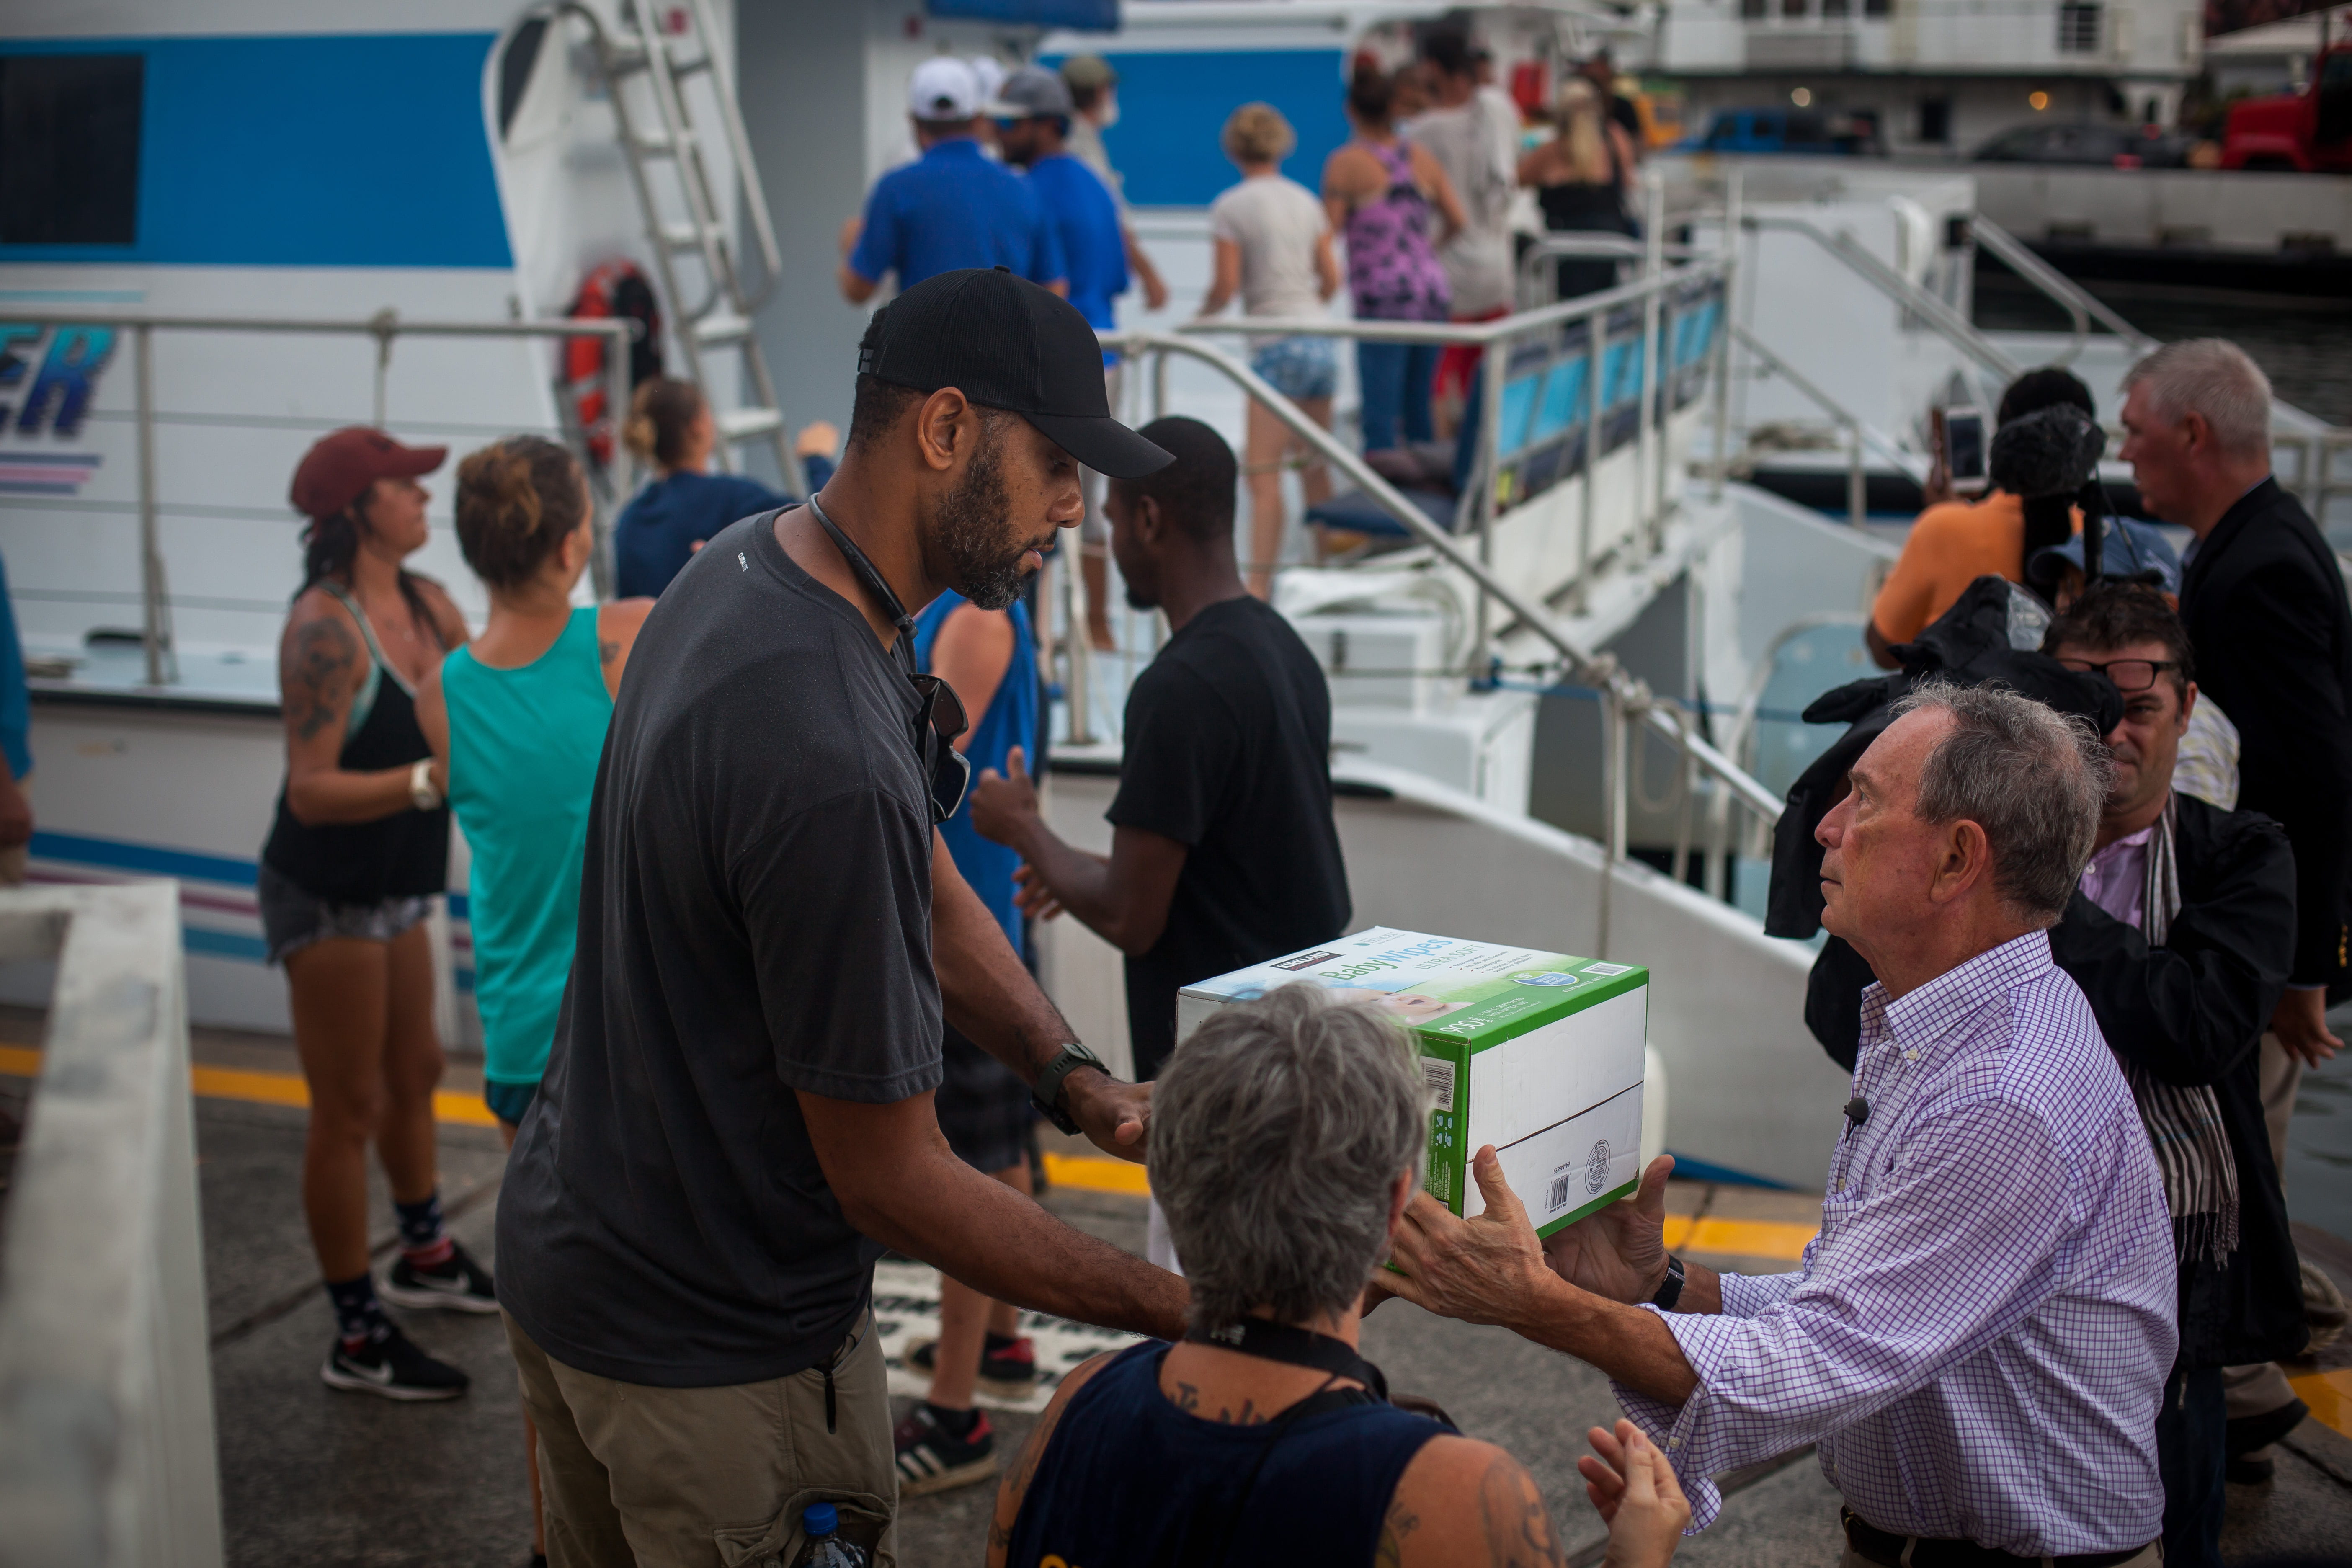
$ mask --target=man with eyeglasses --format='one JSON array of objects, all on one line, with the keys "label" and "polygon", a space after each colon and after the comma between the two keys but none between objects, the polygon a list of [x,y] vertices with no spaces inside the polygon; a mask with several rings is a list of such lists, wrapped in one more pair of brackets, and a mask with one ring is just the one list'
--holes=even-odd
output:
[{"label": "man with eyeglasses", "polygon": [[2227,1451],[2223,1369],[2299,1353],[2306,1338],[2297,1258],[2264,1123],[2258,1046],[2295,958],[2295,867],[2279,826],[2258,814],[2228,812],[2173,786],[2173,763],[2199,700],[2189,635],[2160,593],[2148,585],[2105,584],[2085,592],[2048,628],[2043,647],[2068,668],[2103,674],[2123,695],[2123,719],[2105,737],[2115,771],[2091,860],[2063,921],[2052,934],[2053,958],[2081,986],[2124,1069],[2158,1157],[2176,1236],[2180,1343],[2156,1429],[2166,1492],[2167,1568],[2219,1568]]},{"label": "man with eyeglasses", "polygon": [[1066,1318],[1171,1338],[1182,1332],[1187,1298],[1180,1280],[1074,1229],[954,1156],[934,1118],[943,1021],[1006,1064],[1059,1124],[1128,1159],[1142,1155],[1149,1089],[1112,1080],[1076,1041],[939,842],[969,773],[953,743],[968,721],[952,688],[914,666],[911,616],[947,588],[988,609],[1013,602],[1059,531],[1078,520],[1080,464],[1134,478],[1167,465],[1170,455],[1108,417],[1096,335],[1072,306],[999,268],[946,273],[916,285],[875,316],[861,345],[853,423],[840,468],[810,503],[737,521],[694,556],[648,618],[614,714],[590,816],[574,968],[543,1087],[517,1139],[499,1214],[501,1307],[540,1440],[551,1560],[557,1564],[677,1564],[800,1558],[803,1505],[833,1501],[845,1537],[888,1558],[898,1476],[870,1279],[885,1247],[924,1259],[989,1295]]}]

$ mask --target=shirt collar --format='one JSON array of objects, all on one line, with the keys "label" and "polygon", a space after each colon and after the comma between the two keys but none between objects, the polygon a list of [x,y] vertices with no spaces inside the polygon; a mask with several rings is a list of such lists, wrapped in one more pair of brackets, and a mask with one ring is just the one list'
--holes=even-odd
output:
[{"label": "shirt collar", "polygon": [[1897,999],[1889,999],[1882,984],[1874,982],[1864,991],[1862,1011],[1865,1034],[1886,1033],[1903,1040],[1923,1044],[1946,1037],[2012,990],[2035,980],[2053,967],[2046,931],[2033,931],[1977,955]]},{"label": "shirt collar", "polygon": [[2152,822],[2141,829],[2113,841],[2095,853],[2092,858],[2094,862],[2103,862],[2119,856],[2126,850],[2145,847],[2150,840],[2158,824]]},{"label": "shirt collar", "polygon": [[983,157],[978,140],[970,136],[961,136],[936,142],[924,151],[923,157],[927,160],[942,157]]}]

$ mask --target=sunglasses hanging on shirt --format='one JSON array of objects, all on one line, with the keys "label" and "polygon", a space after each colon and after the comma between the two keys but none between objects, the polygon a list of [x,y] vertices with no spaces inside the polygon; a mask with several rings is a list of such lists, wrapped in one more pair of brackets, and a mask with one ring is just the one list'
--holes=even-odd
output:
[{"label": "sunglasses hanging on shirt", "polygon": [[952,745],[971,727],[967,710],[951,686],[941,678],[914,668],[914,623],[887,581],[857,545],[830,519],[814,495],[807,500],[810,510],[837,546],[848,566],[892,621],[898,633],[890,653],[920,698],[912,736],[926,775],[933,826],[943,823],[957,811],[971,783],[971,762]]}]

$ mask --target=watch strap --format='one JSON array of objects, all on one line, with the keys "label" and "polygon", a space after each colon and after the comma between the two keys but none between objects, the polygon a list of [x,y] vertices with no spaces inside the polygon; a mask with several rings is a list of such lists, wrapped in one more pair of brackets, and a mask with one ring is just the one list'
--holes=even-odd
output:
[{"label": "watch strap", "polygon": [[1669,1254],[1666,1276],[1650,1303],[1664,1312],[1675,1309],[1685,1286],[1686,1271],[1683,1259]]},{"label": "watch strap", "polygon": [[1067,1043],[1039,1074],[1033,1086],[1033,1100],[1042,1114],[1062,1132],[1075,1135],[1081,1130],[1062,1103],[1066,1083],[1070,1073],[1082,1067],[1092,1067],[1108,1073],[1099,1058],[1081,1044]]}]

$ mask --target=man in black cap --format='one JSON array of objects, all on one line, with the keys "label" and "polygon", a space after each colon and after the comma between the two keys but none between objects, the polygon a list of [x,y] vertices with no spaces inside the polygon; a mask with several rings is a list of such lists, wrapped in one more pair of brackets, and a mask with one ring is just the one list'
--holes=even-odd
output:
[{"label": "man in black cap", "polygon": [[1169,455],[1109,418],[1095,334],[1075,309],[1001,268],[940,274],[878,311],[862,342],[853,422],[840,469],[809,503],[736,522],[695,556],[646,621],[608,734],[589,823],[575,966],[541,1096],[520,1131],[500,1203],[500,1297],[540,1443],[551,1560],[558,1564],[706,1563],[716,1537],[729,1559],[798,1561],[805,1504],[834,1502],[845,1537],[886,1549],[897,1490],[883,1363],[870,1302],[872,1264],[887,1246],[929,1261],[988,1294],[1068,1318],[1175,1338],[1187,1297],[1177,1279],[1062,1224],[952,1156],[933,1116],[943,1017],[1029,1082],[1046,1114],[1116,1154],[1141,1157],[1149,1090],[1114,1081],[1074,1038],[937,841],[964,784],[961,703],[911,662],[911,613],[949,587],[986,609],[1011,603],[1059,530],[1078,520],[1080,464],[1132,478],[1166,465]]}]

